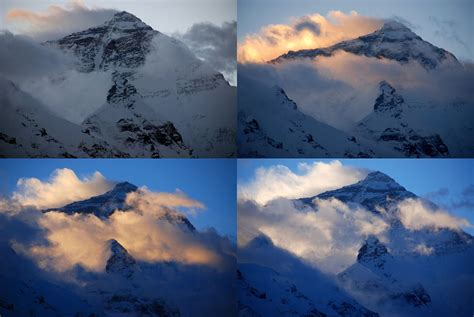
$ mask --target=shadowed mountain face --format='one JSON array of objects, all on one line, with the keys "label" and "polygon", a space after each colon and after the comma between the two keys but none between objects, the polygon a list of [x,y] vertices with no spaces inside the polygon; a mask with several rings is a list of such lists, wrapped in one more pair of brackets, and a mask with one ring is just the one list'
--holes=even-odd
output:
[{"label": "shadowed mountain face", "polygon": [[382,28],[370,34],[351,40],[341,42],[329,47],[296,51],[291,51],[271,61],[271,63],[277,63],[302,58],[315,58],[319,56],[331,56],[339,51],[343,51],[354,54],[368,57],[383,58],[397,61],[403,64],[412,61],[417,61],[426,69],[434,69],[442,63],[446,61],[458,66],[461,66],[454,55],[425,41],[401,23],[394,21],[389,21],[384,24]]}]

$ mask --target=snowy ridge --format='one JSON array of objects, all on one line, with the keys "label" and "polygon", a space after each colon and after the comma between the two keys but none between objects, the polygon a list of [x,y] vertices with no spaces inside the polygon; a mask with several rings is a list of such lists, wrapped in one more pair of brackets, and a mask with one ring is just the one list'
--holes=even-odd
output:
[{"label": "snowy ridge", "polygon": [[19,89],[14,83],[7,79],[0,77],[0,102],[2,106],[3,113],[0,119],[0,157],[129,157],[127,153],[121,151],[99,138],[92,136],[80,126],[58,117],[49,111],[43,104],[33,97]]},{"label": "snowy ridge", "polygon": [[370,34],[351,40],[341,42],[329,47],[296,51],[291,51],[276,58],[269,62],[276,63],[302,58],[308,58],[312,59],[321,56],[331,56],[338,51],[343,51],[354,54],[378,58],[384,58],[397,61],[403,64],[413,61],[420,63],[426,69],[432,69],[437,67],[444,62],[459,67],[459,63],[454,55],[425,41],[404,25],[395,21],[387,21],[380,29]]},{"label": "snowy ridge", "polygon": [[430,134],[430,132],[423,131],[423,128],[419,128],[420,124],[415,124],[410,118],[410,111],[403,98],[388,82],[382,81],[379,85],[380,93],[375,102],[373,112],[359,122],[356,126],[353,132],[364,137],[389,147],[396,151],[401,153],[406,157],[438,157],[449,156],[449,149],[439,134]]},{"label": "snowy ridge", "polygon": [[[130,210],[130,206],[126,205],[126,200],[127,194],[138,190],[138,187],[127,182],[120,182],[113,189],[105,193],[82,201],[74,202],[63,207],[46,209],[42,212],[57,211],[69,214],[77,213],[86,214],[93,214],[100,218],[108,218],[116,209],[124,211]],[[173,224],[180,226],[185,230],[193,231],[196,229],[189,220],[182,214],[170,210],[162,216],[163,219]]]}]

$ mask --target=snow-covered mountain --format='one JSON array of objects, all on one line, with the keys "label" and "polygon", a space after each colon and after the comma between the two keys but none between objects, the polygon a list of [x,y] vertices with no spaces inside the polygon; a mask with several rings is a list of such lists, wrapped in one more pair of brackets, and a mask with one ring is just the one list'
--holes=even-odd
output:
[{"label": "snow-covered mountain", "polygon": [[84,128],[54,115],[39,101],[19,88],[10,80],[0,77],[0,103],[2,107],[2,115],[0,119],[0,157],[129,157],[127,153],[121,151],[100,138],[95,137],[86,132]]},{"label": "snow-covered mountain", "polygon": [[414,230],[403,225],[400,217],[399,204],[407,199],[420,199],[431,208],[436,208],[435,204],[420,198],[397,183],[387,175],[380,172],[372,172],[364,179],[355,184],[307,198],[302,198],[294,201],[295,205],[300,208],[309,205],[313,206],[314,199],[337,199],[349,205],[362,206],[384,220],[389,224],[384,243],[372,235],[361,245],[357,258],[357,262],[338,275],[339,284],[360,303],[383,316],[445,316],[450,315],[469,316],[474,310],[472,303],[474,289],[466,284],[474,277],[474,238],[460,229],[432,227],[428,226]]},{"label": "snow-covered mountain", "polygon": [[[239,297],[239,307],[241,316],[371,316],[376,314],[383,316],[470,316],[474,311],[474,295],[474,238],[460,229],[427,225],[414,228],[404,226],[400,208],[402,202],[419,200],[428,208],[437,209],[436,205],[407,190],[386,174],[379,172],[370,172],[366,177],[357,183],[309,197],[292,200],[297,210],[308,211],[308,206],[318,213],[318,206],[314,201],[336,199],[354,208],[364,208],[389,225],[381,236],[368,235],[361,245],[354,263],[335,275],[326,275],[318,271],[317,265],[305,264],[305,260],[274,246],[269,238],[258,237],[239,249],[238,259],[239,263],[238,282],[240,290]],[[338,302],[346,308],[350,302],[353,307],[343,312],[328,304]],[[317,309],[311,314],[311,308]],[[345,304],[341,304],[342,297]]]},{"label": "snow-covered mountain", "polygon": [[287,60],[303,58],[314,58],[318,56],[331,56],[339,51],[344,51],[350,53],[369,57],[382,58],[398,61],[403,64],[412,61],[417,61],[426,69],[434,69],[442,63],[450,63],[450,65],[461,66],[454,55],[425,41],[400,22],[394,21],[386,21],[381,29],[370,34],[359,37],[355,39],[341,42],[329,47],[306,50],[292,51],[282,55],[271,61],[273,63],[283,62]]},{"label": "snow-covered mountain", "polygon": [[[256,80],[243,75],[239,75],[239,82],[238,145],[240,157],[371,157],[376,155],[371,149],[375,147],[375,143],[370,141],[358,138],[316,120],[300,111],[295,102],[288,98],[284,90],[277,86],[270,87]],[[388,149],[384,154],[388,156],[392,153]]]},{"label": "snow-covered mountain", "polygon": [[[448,101],[435,100],[430,96],[420,96],[412,91],[407,92],[402,83],[383,80],[384,72],[376,75],[382,79],[378,84],[379,95],[371,103],[373,111],[364,118],[341,130],[314,119],[308,109],[313,106],[304,100],[313,100],[302,96],[292,96],[307,103],[299,110],[294,101],[287,102],[294,111],[281,107],[292,95],[284,98],[268,88],[272,84],[262,75],[252,75],[263,77],[247,79],[246,69],[242,67],[243,71],[239,75],[239,117],[238,138],[239,156],[285,157],[446,157],[470,157],[474,153],[473,138],[474,126],[471,119],[474,114],[474,109],[468,100],[454,92]],[[401,23],[393,21],[387,21],[382,28],[370,34],[338,43],[330,47],[296,51],[291,51],[269,62],[265,65],[281,81],[279,85],[285,90],[285,80],[292,64],[297,72],[305,61],[310,61],[317,79],[322,76],[319,72],[318,63],[311,63],[313,59],[322,61],[334,57],[337,52],[377,59],[391,60],[400,63],[399,72],[403,74],[405,68],[409,79],[410,63],[419,63],[423,68],[420,72],[434,76],[442,76],[442,70],[448,69],[452,73],[463,73],[464,67],[454,55],[425,41]],[[335,107],[335,100],[344,99],[336,106],[344,110],[345,103],[360,102],[356,93],[349,91],[349,97],[341,97],[346,93],[336,89],[327,93],[327,87],[323,87],[321,94],[329,100],[318,100],[313,107]],[[318,81],[307,85],[308,89],[318,90]],[[335,80],[331,75],[326,84],[330,85]],[[286,92],[291,92],[293,83],[288,83],[289,87]],[[298,87],[297,94],[304,94],[304,90]],[[363,76],[364,69],[360,69],[357,76]],[[258,80],[263,81],[267,80],[267,84],[259,84]],[[367,74],[369,78],[374,74]]]},{"label": "snow-covered mountain", "polygon": [[[79,264],[65,273],[59,273],[53,270],[47,270],[18,248],[15,243],[33,234],[35,243],[43,243],[37,228],[30,228],[31,224],[0,213],[0,254],[2,258],[0,262],[0,314],[7,317],[24,316],[141,316],[167,317],[188,316],[234,316],[235,296],[231,286],[235,276],[235,257],[226,250],[225,255],[222,250],[231,245],[229,241],[223,238],[217,238],[215,250],[219,255],[223,265],[218,269],[211,266],[195,264],[188,264],[173,260],[147,261],[136,259],[118,239],[113,238],[103,243],[107,254],[104,269],[98,272],[84,268]],[[129,207],[125,203],[126,194],[140,189],[126,181],[118,184],[107,193],[79,202],[75,202],[63,207],[44,210],[43,213],[54,212],[93,214],[103,219],[105,226],[110,215],[118,208],[127,212]],[[158,221],[162,221],[180,231],[189,239],[201,239],[200,234],[186,217],[180,213],[169,209]]]},{"label": "snow-covered mountain", "polygon": [[243,248],[239,249],[238,259],[237,284],[239,289],[238,298],[239,316],[309,316],[313,317],[336,316],[375,317],[379,315],[369,310],[361,305],[343,290],[329,277],[325,275],[315,268],[307,265],[291,254],[275,246],[269,239],[262,235],[257,237]]},{"label": "snow-covered mountain", "polygon": [[[119,149],[121,154],[133,157],[227,157],[235,155],[236,88],[229,85],[222,75],[200,60],[180,41],[154,30],[132,14],[125,12],[118,12],[110,20],[86,30],[71,34],[61,39],[44,43],[49,48],[61,52],[73,60],[77,71],[92,76],[97,72],[111,75],[112,84],[106,93],[107,97],[95,107],[96,111],[88,115],[80,126],[84,133],[107,143],[110,147]],[[29,133],[19,129],[10,131],[10,138],[15,138],[22,133]],[[55,151],[46,151],[35,156],[59,156]],[[71,134],[71,139],[78,138],[64,126],[63,134]],[[23,147],[29,145],[29,140],[18,140]],[[5,156],[17,156],[15,152],[1,152]],[[50,80],[64,80],[60,73]],[[64,107],[75,107],[74,101],[72,101]],[[115,156],[105,152],[96,156]],[[34,103],[23,107],[37,107]],[[25,156],[36,155],[28,152]]]}]

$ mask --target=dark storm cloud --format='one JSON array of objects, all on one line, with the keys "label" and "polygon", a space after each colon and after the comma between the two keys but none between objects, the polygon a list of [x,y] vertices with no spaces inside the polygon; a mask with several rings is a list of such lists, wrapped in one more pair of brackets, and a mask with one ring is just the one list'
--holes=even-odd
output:
[{"label": "dark storm cloud", "polygon": [[237,44],[236,33],[237,24],[234,20],[233,22],[225,22],[220,26],[210,23],[199,23],[195,24],[183,34],[177,34],[177,36],[200,58],[209,63],[212,67],[226,75],[227,79],[231,76],[235,76],[237,66],[236,57]]}]

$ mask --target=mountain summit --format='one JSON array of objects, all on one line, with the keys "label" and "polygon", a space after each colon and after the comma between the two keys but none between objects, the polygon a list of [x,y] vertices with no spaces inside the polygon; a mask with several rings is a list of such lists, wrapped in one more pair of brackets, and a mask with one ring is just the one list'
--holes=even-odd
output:
[{"label": "mountain summit", "polygon": [[425,41],[400,22],[391,20],[386,22],[380,29],[372,33],[350,40],[340,42],[330,47],[290,51],[270,61],[270,63],[278,63],[303,58],[308,58],[313,59],[319,56],[329,57],[340,51],[368,57],[383,58],[396,61],[403,64],[413,61],[417,62],[423,67],[428,70],[434,69],[444,62],[450,63],[454,65],[460,65],[455,56],[451,53],[443,49],[437,47]]}]

